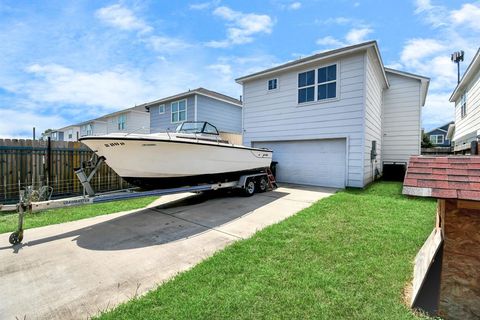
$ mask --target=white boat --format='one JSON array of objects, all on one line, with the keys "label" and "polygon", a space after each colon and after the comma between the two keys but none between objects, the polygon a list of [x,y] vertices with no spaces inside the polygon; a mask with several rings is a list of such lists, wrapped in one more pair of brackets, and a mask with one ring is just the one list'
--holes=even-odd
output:
[{"label": "white boat", "polygon": [[270,166],[272,159],[272,151],[267,149],[251,148],[240,145],[235,145],[221,139],[216,127],[207,122],[183,122],[174,133],[136,134],[111,134],[100,136],[87,136],[79,139],[98,155],[105,157],[105,161],[115,172],[129,183],[146,189],[167,188],[181,186],[190,186],[205,183],[212,183],[237,180],[241,175],[259,172]]}]

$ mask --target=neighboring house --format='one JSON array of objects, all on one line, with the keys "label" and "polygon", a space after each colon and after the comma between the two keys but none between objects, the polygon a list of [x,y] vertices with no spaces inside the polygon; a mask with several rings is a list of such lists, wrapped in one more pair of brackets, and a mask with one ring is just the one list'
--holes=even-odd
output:
[{"label": "neighboring house", "polygon": [[63,133],[63,141],[78,141],[78,139],[80,135],[80,126],[76,125],[72,125],[70,126],[64,127],[60,129],[57,130],[60,131]]},{"label": "neighboring house", "polygon": [[421,108],[425,103],[429,82],[429,78],[384,67],[376,40],[317,54],[236,79],[238,83],[243,85],[243,141],[245,145],[272,148],[274,161],[278,161],[277,179],[282,182],[334,187],[363,187],[382,174],[384,165],[396,165],[403,171],[411,155],[419,155],[421,150]]},{"label": "neighboring house", "polygon": [[178,125],[185,121],[207,121],[216,126],[219,131],[225,133],[241,133],[242,123],[242,102],[232,97],[202,88],[192,90],[143,104],[142,106],[146,108],[150,113],[150,129],[151,133],[170,131],[174,131]]},{"label": "neighboring house", "polygon": [[480,129],[480,49],[479,49],[464,74],[451,96],[449,100],[455,103],[455,124],[450,128],[449,133],[454,146],[454,152],[459,153],[470,153],[471,141],[479,141]]},{"label": "neighboring house", "polygon": [[122,110],[91,120],[82,122],[76,125],[80,127],[80,137],[90,135],[99,135],[113,133],[150,133],[149,120],[149,115],[143,106],[136,106],[134,107]]},{"label": "neighboring house", "polygon": [[450,147],[452,142],[448,139],[447,134],[449,126],[453,124],[454,122],[452,121],[442,126],[425,133],[434,147]]},{"label": "neighboring house", "polygon": [[48,140],[49,137],[52,141],[63,141],[64,137],[64,135],[63,131],[54,129],[50,130],[49,130],[43,133],[42,132],[41,140]]}]

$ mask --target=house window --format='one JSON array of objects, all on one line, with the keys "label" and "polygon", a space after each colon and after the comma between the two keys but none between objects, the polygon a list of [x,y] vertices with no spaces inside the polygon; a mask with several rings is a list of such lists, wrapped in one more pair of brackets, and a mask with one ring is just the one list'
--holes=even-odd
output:
[{"label": "house window", "polygon": [[73,137],[73,129],[69,130],[68,131],[68,139],[72,139]]},{"label": "house window", "polygon": [[461,116],[462,118],[466,116],[467,112],[466,111],[467,102],[466,104],[466,93],[465,91],[461,97]]},{"label": "house window", "polygon": [[315,70],[311,70],[306,72],[300,73],[298,75],[298,103],[302,103],[312,101],[314,101],[315,97],[314,99],[315,93],[314,95],[315,87]]},{"label": "house window", "polygon": [[324,67],[318,69],[318,84],[317,99],[320,100],[331,99],[336,97],[337,77],[337,64]]},{"label": "house window", "polygon": [[430,141],[434,144],[443,144],[444,142],[444,136],[442,135],[430,135]]},{"label": "house window", "polygon": [[89,124],[85,126],[85,129],[86,135],[93,135],[93,131],[92,126],[93,125]]},{"label": "house window", "polygon": [[125,130],[126,128],[126,122],[127,118],[126,114],[122,114],[118,116],[117,121],[117,129],[120,130]]},{"label": "house window", "polygon": [[162,104],[160,105],[159,106],[159,114],[164,114],[165,112],[165,106],[166,105]]},{"label": "house window", "polygon": [[278,85],[278,79],[276,78],[274,79],[272,79],[268,80],[268,90],[272,90],[277,89]]},{"label": "house window", "polygon": [[187,111],[186,100],[182,100],[180,101],[172,102],[171,105],[171,122],[174,123],[186,121],[187,113]]}]

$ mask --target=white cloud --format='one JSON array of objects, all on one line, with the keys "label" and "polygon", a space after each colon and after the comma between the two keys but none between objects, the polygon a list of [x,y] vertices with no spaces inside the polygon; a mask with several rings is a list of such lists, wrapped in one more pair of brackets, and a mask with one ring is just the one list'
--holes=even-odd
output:
[{"label": "white cloud", "polygon": [[[371,27],[366,26],[359,28],[353,28],[348,31],[343,40],[341,40],[331,36],[327,36],[320,38],[316,40],[316,44],[322,46],[327,47],[323,49],[327,49],[346,46],[355,44],[360,43],[366,41],[366,37],[374,31]],[[345,20],[345,23],[349,23],[350,21]],[[343,24],[343,20],[342,21]]]},{"label": "white cloud", "polygon": [[426,104],[422,109],[422,127],[429,130],[449,122],[454,119],[454,113],[455,109],[453,103],[448,102],[449,97],[451,93],[439,92],[430,92],[427,97]]},{"label": "white cloud", "polygon": [[331,24],[344,25],[351,24],[351,23],[356,20],[350,18],[344,17],[337,17],[333,18],[330,18],[322,20],[316,19],[315,22],[316,24],[320,24],[331,25]]},{"label": "white cloud", "polygon": [[344,42],[341,41],[331,36],[325,36],[325,37],[317,39],[316,42],[316,44],[324,46],[328,46],[339,47],[344,45]]},{"label": "white cloud", "polygon": [[115,70],[111,70],[89,73],[74,70],[60,65],[54,64],[43,65],[35,64],[28,67],[25,71],[34,75],[36,79],[24,85],[20,90],[25,93],[32,99],[36,101],[72,104],[94,106],[101,106],[108,110],[112,110],[144,102],[145,97],[149,95],[153,90],[150,84],[142,80],[141,74],[119,68]]},{"label": "white cloud", "polygon": [[294,2],[290,4],[289,3],[288,8],[291,10],[297,10],[301,8],[302,4],[301,2]]},{"label": "white cloud", "polygon": [[208,68],[225,76],[231,76],[232,74],[232,69],[231,65],[223,63],[224,64],[218,63],[220,64],[213,64],[208,66]]},{"label": "white cloud", "polygon": [[187,49],[193,45],[189,43],[180,39],[164,36],[151,36],[145,40],[155,51],[163,53],[172,53],[177,51]]},{"label": "white cloud", "polygon": [[445,8],[441,6],[433,5],[430,0],[416,0],[415,4],[416,8],[414,14],[421,15],[424,20],[424,22],[430,25],[435,28],[442,27],[447,25],[447,12]]},{"label": "white cloud", "polygon": [[432,56],[434,54],[444,50],[445,46],[438,40],[434,39],[428,39],[416,38],[414,39],[409,39],[406,43],[401,54],[401,60],[404,64],[408,65],[413,63],[417,63],[421,59]]},{"label": "white cloud", "polygon": [[431,81],[425,107],[422,111],[423,127],[428,130],[448,122],[454,119],[454,106],[448,100],[457,83],[457,69],[455,64],[451,62],[450,55],[453,51],[464,50],[466,63],[462,65],[463,71],[476,51],[480,34],[480,3],[465,3],[458,9],[450,10],[445,6],[435,4],[429,0],[416,0],[415,12],[434,32],[433,36],[426,38],[414,38],[406,41],[397,61],[391,62],[396,68],[430,77]]},{"label": "white cloud", "polygon": [[189,7],[192,10],[203,10],[207,9],[211,7],[218,6],[218,5],[220,2],[220,0],[212,0],[214,1],[210,1],[199,3],[190,4]]},{"label": "white cloud", "polygon": [[217,41],[211,41],[206,44],[207,46],[219,48],[220,47],[228,47],[234,45],[245,44],[253,41],[256,34],[270,34],[274,23],[270,16],[261,14],[249,13],[246,14],[238,11],[235,11],[225,6],[216,8],[213,12],[213,14],[227,21],[227,37],[225,40]]},{"label": "white cloud", "polygon": [[346,41],[350,44],[354,44],[362,42],[364,42],[366,37],[373,32],[373,29],[372,29],[368,27],[363,27],[365,28],[355,28],[350,30],[345,37]]},{"label": "white cloud", "polygon": [[105,23],[114,27],[124,30],[147,32],[151,31],[153,29],[148,25],[141,19],[135,16],[135,14],[129,9],[119,4],[116,4],[98,9],[95,13],[96,17]]},{"label": "white cloud", "polygon": [[[0,109],[2,115],[0,118],[0,138],[32,138],[32,128],[35,127],[37,136],[42,132],[49,128],[58,128],[67,125],[67,121],[61,117],[56,115],[42,115],[37,112],[28,111],[13,108],[11,109]],[[14,119],[21,119],[21,121],[11,121]]]},{"label": "white cloud", "polygon": [[463,25],[480,32],[480,3],[466,3],[458,10],[453,10],[451,15],[453,22],[457,25]]}]

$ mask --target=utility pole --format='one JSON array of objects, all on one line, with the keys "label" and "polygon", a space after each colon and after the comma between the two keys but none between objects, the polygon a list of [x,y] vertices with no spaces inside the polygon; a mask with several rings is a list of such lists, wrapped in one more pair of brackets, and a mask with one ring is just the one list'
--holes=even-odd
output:
[{"label": "utility pole", "polygon": [[460,81],[460,62],[463,61],[464,61],[464,52],[462,49],[461,51],[457,51],[451,54],[451,61],[457,64],[457,85]]}]

